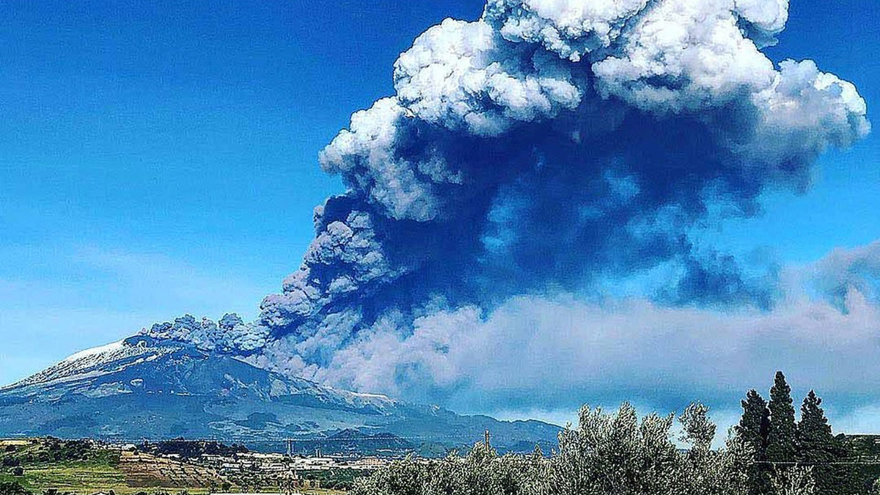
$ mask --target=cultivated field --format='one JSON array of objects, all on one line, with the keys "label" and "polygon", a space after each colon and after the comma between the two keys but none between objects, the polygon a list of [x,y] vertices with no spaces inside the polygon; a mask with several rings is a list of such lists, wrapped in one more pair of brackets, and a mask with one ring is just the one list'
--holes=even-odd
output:
[{"label": "cultivated field", "polygon": [[[15,482],[34,494],[56,491],[60,494],[69,493],[84,495],[112,492],[116,495],[159,494],[174,495],[183,492],[193,495],[205,495],[218,492],[244,490],[214,470],[174,460],[137,452],[121,452],[107,449],[87,447],[85,443],[67,442],[50,439],[29,439],[25,440],[0,440],[0,483]],[[338,491],[318,489],[298,489],[302,494],[331,495],[344,493]],[[266,493],[283,491],[276,486],[262,486],[257,488],[249,487],[251,491]]]}]

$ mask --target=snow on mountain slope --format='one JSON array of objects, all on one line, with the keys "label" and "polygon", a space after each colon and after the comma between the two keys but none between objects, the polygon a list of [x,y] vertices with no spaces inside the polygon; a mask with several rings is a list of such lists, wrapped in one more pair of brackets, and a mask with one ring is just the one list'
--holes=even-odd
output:
[{"label": "snow on mountain slope", "polygon": [[292,379],[259,369],[226,355],[215,355],[176,341],[160,340],[140,335],[118,342],[77,353],[49,368],[12,385],[0,388],[0,393],[9,396],[33,397],[37,399],[58,398],[66,394],[82,393],[88,395],[99,389],[108,392],[124,393],[145,392],[149,394],[163,393],[208,395],[227,392],[231,390],[246,391],[260,400],[268,401],[287,396],[311,396],[323,403],[355,409],[368,407],[378,410],[395,406],[395,402],[385,396],[339,391],[302,379]]},{"label": "snow on mountain slope", "polygon": [[150,341],[142,340],[134,342],[129,339],[79,352],[48,368],[19,382],[4,387],[0,387],[0,391],[19,389],[35,385],[41,385],[46,386],[72,380],[79,380],[89,378],[95,378],[108,373],[119,372],[131,365],[155,359],[178,350],[183,346],[157,345],[150,345]]},{"label": "snow on mountain slope", "polygon": [[0,388],[0,436],[23,435],[51,435],[71,438],[105,436],[128,439],[215,438],[243,443],[296,436],[320,438],[349,428],[371,434],[387,433],[449,445],[463,445],[480,438],[486,429],[491,429],[499,446],[527,443],[552,444],[559,428],[539,422],[500,422],[484,416],[460,416],[438,407],[402,403],[383,396],[336,390],[307,380],[288,377],[256,367],[226,354],[212,352],[172,340],[139,335],[116,343],[78,353],[45,370],[15,384]]}]

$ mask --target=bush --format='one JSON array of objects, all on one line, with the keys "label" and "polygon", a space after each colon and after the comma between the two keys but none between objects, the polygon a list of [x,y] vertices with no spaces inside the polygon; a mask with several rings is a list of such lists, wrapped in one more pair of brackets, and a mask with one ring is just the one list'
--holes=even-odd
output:
[{"label": "bush", "polygon": [[13,468],[13,476],[18,477],[20,477],[24,475],[24,469],[20,466]]},{"label": "bush", "polygon": [[578,428],[564,430],[559,437],[559,451],[548,460],[538,452],[529,456],[500,456],[480,443],[466,457],[452,456],[442,461],[425,464],[411,459],[395,463],[356,483],[351,495],[592,495],[625,494],[673,495],[686,494],[723,495],[745,495],[747,491],[746,477],[740,468],[749,452],[735,440],[729,441],[727,449],[711,450],[716,427],[708,420],[706,407],[692,404],[679,419],[683,432],[681,440],[691,447],[683,452],[672,440],[671,431],[675,418],[651,415],[640,420],[632,406],[625,404],[615,413],[607,414],[600,409],[582,408]]},{"label": "bush", "polygon": [[813,478],[811,468],[794,467],[786,470],[777,470],[770,479],[776,495],[816,495],[818,492],[816,484]]},{"label": "bush", "polygon": [[16,482],[0,482],[0,495],[32,495],[32,493],[24,488],[20,483]]}]

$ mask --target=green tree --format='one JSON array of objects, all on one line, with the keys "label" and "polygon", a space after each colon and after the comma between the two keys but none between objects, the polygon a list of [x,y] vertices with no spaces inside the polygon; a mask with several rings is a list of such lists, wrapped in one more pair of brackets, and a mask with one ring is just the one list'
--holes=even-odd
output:
[{"label": "green tree", "polygon": [[19,483],[14,481],[12,482],[0,482],[0,495],[32,495],[32,493],[26,489]]},{"label": "green tree", "polygon": [[422,495],[426,493],[425,486],[431,478],[431,471],[434,465],[422,465],[410,457],[402,461],[398,461],[386,468],[379,470],[370,477],[358,481],[350,494],[355,495]]},{"label": "green tree", "polygon": [[746,464],[748,451],[737,437],[730,438],[725,449],[711,449],[716,427],[708,418],[708,408],[699,404],[691,405],[681,416],[682,440],[691,445],[690,449],[683,451],[672,441],[671,431],[675,417],[652,414],[640,419],[631,405],[625,403],[617,412],[608,414],[599,409],[582,408],[577,428],[568,427],[560,435],[559,449],[548,459],[538,450],[530,455],[499,455],[479,442],[465,458],[454,454],[441,461],[422,462],[412,459],[395,462],[356,482],[350,495],[708,495],[747,495],[747,478],[739,467]]},{"label": "green tree", "polygon": [[768,406],[770,417],[766,451],[767,460],[773,463],[787,463],[796,461],[797,447],[797,429],[795,419],[795,411],[791,394],[791,388],[787,383],[784,375],[780,370],[775,377],[775,382],[770,392],[770,400]]},{"label": "green tree", "polygon": [[808,466],[812,466],[817,487],[820,493],[829,495],[850,493],[852,489],[851,477],[848,468],[844,465],[836,465],[830,464],[848,457],[848,450],[841,440],[834,437],[830,426],[821,406],[823,400],[815,395],[815,391],[810,391],[803,403],[801,409],[801,420],[797,428],[798,461]]},{"label": "green tree", "polygon": [[774,495],[826,495],[825,492],[819,491],[814,476],[813,469],[796,466],[786,469],[776,470],[771,478],[772,482]]},{"label": "green tree", "polygon": [[744,468],[748,476],[749,495],[761,495],[771,492],[770,476],[770,470],[767,464],[766,449],[770,423],[770,412],[764,399],[757,391],[752,390],[747,393],[746,399],[742,401],[743,414],[739,424],[733,428],[738,438],[750,451],[750,457],[748,463]]},{"label": "green tree", "polygon": [[801,409],[801,420],[797,427],[798,459],[807,463],[812,464],[830,461],[830,447],[834,441],[831,428],[821,406],[822,399],[816,396],[815,391],[810,391],[803,403]]},{"label": "green tree", "polygon": [[698,403],[693,403],[687,407],[679,418],[682,428],[682,432],[680,436],[680,440],[691,445],[693,453],[697,453],[703,455],[710,451],[712,442],[715,437],[716,431],[716,425],[710,421],[708,415],[709,409],[705,405]]},{"label": "green tree", "polygon": [[564,430],[559,437],[559,452],[552,465],[552,493],[562,495],[583,495],[648,493],[660,495],[672,492],[673,488],[684,481],[677,470],[680,458],[678,449],[670,439],[670,430],[674,421],[674,416],[661,417],[655,414],[649,415],[640,421],[634,407],[625,402],[616,413],[607,414],[601,409],[582,408],[578,428]]},{"label": "green tree", "polygon": [[728,443],[727,449],[711,450],[716,428],[708,419],[708,408],[699,404],[690,405],[680,418],[682,434],[680,438],[692,448],[683,451],[673,442],[670,433],[675,417],[652,414],[639,420],[634,408],[625,403],[616,413],[607,414],[600,409],[582,408],[577,429],[568,428],[560,434],[559,450],[551,460],[550,483],[547,492],[528,492],[558,495],[671,495],[690,494],[713,495],[743,495],[747,493],[747,479],[739,468],[746,462],[738,442]]}]

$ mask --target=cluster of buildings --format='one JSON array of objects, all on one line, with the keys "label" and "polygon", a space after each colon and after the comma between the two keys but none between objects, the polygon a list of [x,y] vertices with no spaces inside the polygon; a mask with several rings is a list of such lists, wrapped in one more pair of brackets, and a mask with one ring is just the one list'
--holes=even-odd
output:
[{"label": "cluster of buildings", "polygon": [[[341,470],[372,471],[388,465],[394,459],[376,456],[325,456],[317,449],[314,454],[309,456],[292,454],[249,452],[239,452],[224,454],[213,454],[203,453],[197,457],[184,457],[177,453],[164,453],[143,454],[158,461],[162,460],[205,468],[229,480],[233,485],[242,487],[267,486],[298,488],[321,488],[321,479],[328,480],[335,479]],[[140,447],[132,443],[104,443],[103,448],[120,451],[124,454],[137,455]]]},{"label": "cluster of buildings", "polygon": [[372,471],[388,464],[390,460],[373,457],[354,459],[342,459],[333,457],[313,456],[290,456],[282,454],[248,453],[241,453],[230,456],[203,454],[200,458],[189,461],[216,471],[239,486],[247,486],[251,483],[261,486],[276,486],[286,488],[286,493],[293,494],[296,488],[322,488],[322,480],[332,480],[338,475],[332,471],[348,469],[362,471]]},{"label": "cluster of buildings", "polygon": [[267,453],[241,453],[231,456],[227,456],[204,454],[196,461],[201,465],[215,469],[222,474],[258,472],[265,474],[307,471],[321,471],[341,469],[374,470],[387,465],[391,460],[375,457],[366,457],[357,459],[316,456],[288,456],[283,454]]},{"label": "cluster of buildings", "polygon": [[[364,457],[348,456],[322,456],[319,449],[311,456],[292,454],[248,452],[225,455],[203,454],[197,459],[183,459],[177,454],[163,454],[158,456],[172,460],[189,462],[213,469],[221,474],[240,473],[286,473],[292,471],[321,471],[341,469],[351,469],[364,471],[375,470],[390,464],[394,458],[390,457],[368,456]],[[120,451],[137,451],[138,446],[132,443],[107,443],[102,446],[108,449]]]}]

